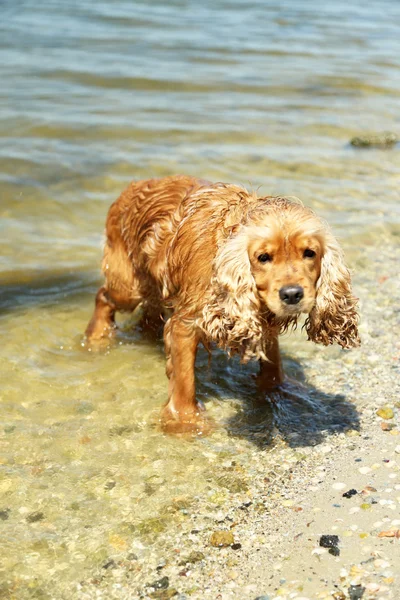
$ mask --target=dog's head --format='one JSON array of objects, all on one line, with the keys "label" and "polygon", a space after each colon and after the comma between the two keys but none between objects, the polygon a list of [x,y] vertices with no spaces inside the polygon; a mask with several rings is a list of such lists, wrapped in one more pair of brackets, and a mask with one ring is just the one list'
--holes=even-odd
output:
[{"label": "dog's head", "polygon": [[213,300],[214,310],[219,306],[222,327],[228,327],[230,340],[236,335],[242,336],[243,344],[255,335],[259,340],[270,331],[273,336],[296,322],[302,312],[308,315],[305,325],[308,336],[312,341],[326,345],[336,343],[345,348],[359,345],[357,325],[356,299],[352,296],[350,274],[344,263],[341,249],[325,223],[297,201],[281,198],[260,199],[250,207],[245,219],[231,228],[231,235],[221,247],[215,260],[213,286],[215,293]]}]

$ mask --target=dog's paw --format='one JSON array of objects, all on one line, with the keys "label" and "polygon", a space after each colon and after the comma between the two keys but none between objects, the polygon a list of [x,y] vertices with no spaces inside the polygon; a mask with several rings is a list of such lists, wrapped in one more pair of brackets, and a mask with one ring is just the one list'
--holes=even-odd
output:
[{"label": "dog's paw", "polygon": [[160,421],[161,427],[164,433],[175,435],[181,435],[191,437],[205,436],[210,434],[213,429],[213,424],[211,419],[205,416],[205,409],[203,403],[198,403],[195,407],[179,411],[171,410],[170,406],[166,405],[162,411]]}]

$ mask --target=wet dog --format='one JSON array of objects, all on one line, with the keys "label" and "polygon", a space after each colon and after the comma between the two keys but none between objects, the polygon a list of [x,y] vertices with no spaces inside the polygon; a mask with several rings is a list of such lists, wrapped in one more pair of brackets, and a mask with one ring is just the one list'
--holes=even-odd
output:
[{"label": "wet dog", "polygon": [[294,325],[302,314],[307,315],[304,326],[310,340],[325,345],[337,343],[344,348],[358,345],[356,301],[351,292],[350,274],[344,263],[342,251],[326,224],[296,199],[277,197],[260,197],[236,185],[209,182],[184,176],[133,182],[109,209],[106,226],[106,241],[102,266],[106,282],[97,293],[94,314],[86,330],[89,343],[115,333],[115,311],[133,311],[141,303],[143,307],[144,321],[150,326],[156,325],[166,308],[172,309],[172,315],[163,328],[169,383],[168,401],[162,412],[163,427],[169,431],[197,430],[203,420],[201,405],[196,401],[194,372],[197,347],[201,341],[208,350],[214,344],[233,354],[238,353],[244,363],[253,358],[260,361],[259,387],[266,391],[282,383],[283,377],[277,336]]}]

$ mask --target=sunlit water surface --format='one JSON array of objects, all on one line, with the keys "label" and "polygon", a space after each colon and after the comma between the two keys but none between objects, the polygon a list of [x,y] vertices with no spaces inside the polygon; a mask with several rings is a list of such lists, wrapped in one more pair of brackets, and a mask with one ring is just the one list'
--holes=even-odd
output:
[{"label": "sunlit water surface", "polygon": [[[220,481],[222,461],[260,451],[272,460],[278,434],[298,446],[316,443],[324,431],[335,432],[358,426],[356,412],[345,396],[352,383],[339,381],[337,394],[327,395],[309,382],[304,390],[288,387],[275,397],[275,406],[255,404],[254,367],[245,368],[217,353],[210,371],[205,354],[198,357],[199,394],[218,427],[210,437],[189,442],[165,436],[158,429],[158,412],[167,392],[162,345],[151,343],[126,325],[115,346],[104,353],[94,354],[81,347],[82,334],[89,318],[99,277],[103,226],[108,206],[132,178],[184,173],[261,188],[264,193],[296,195],[328,220],[341,240],[360,281],[370,266],[355,259],[362,244],[374,245],[381,232],[398,230],[400,219],[400,164],[398,148],[357,150],[348,145],[352,136],[364,132],[399,131],[400,79],[400,3],[385,1],[366,6],[361,0],[339,3],[240,1],[111,2],[6,0],[1,3],[0,38],[0,282],[0,397],[2,405],[0,436],[0,534],[2,575],[30,578],[34,572],[47,581],[76,582],[114,553],[127,552],[134,542],[144,554],[192,498],[213,493],[239,493],[246,490],[245,476]],[[321,353],[299,334],[283,341],[286,368],[294,378],[305,380],[312,357]],[[328,349],[323,356],[339,356],[339,349]]]}]

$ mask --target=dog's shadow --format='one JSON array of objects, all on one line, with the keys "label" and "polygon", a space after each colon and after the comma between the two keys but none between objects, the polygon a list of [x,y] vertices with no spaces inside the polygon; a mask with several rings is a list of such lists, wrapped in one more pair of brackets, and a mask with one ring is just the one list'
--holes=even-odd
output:
[{"label": "dog's shadow", "polygon": [[[218,419],[217,426],[226,428],[229,436],[245,439],[261,448],[271,447],[279,436],[291,447],[315,446],[331,435],[360,429],[360,420],[356,406],[342,394],[330,394],[318,389],[307,381],[302,364],[288,354],[282,353],[283,365],[286,378],[282,386],[268,393],[257,391],[256,376],[258,372],[258,363],[254,361],[242,366],[237,358],[229,358],[225,352],[218,350],[213,351],[211,361],[207,352],[199,348],[196,364],[196,391],[198,399],[202,401],[206,407],[210,402],[223,404],[227,402],[234,406],[235,413],[222,422]],[[157,332],[144,330],[133,320],[128,319],[119,330],[118,336],[125,344],[154,343],[163,354],[162,327]]]},{"label": "dog's shadow", "polygon": [[222,402],[229,400],[234,403],[236,410],[235,414],[229,417],[224,424],[230,436],[246,439],[260,448],[272,446],[279,435],[290,447],[314,446],[322,442],[331,435],[360,429],[360,421],[357,409],[343,394],[330,394],[318,389],[307,381],[301,363],[283,353],[284,372],[288,377],[282,386],[268,393],[257,391],[255,379],[259,366],[255,363],[242,365],[235,359],[228,360],[222,352],[216,352],[210,367],[205,357],[199,356],[197,370],[198,395],[207,405],[207,399],[211,397]]}]

